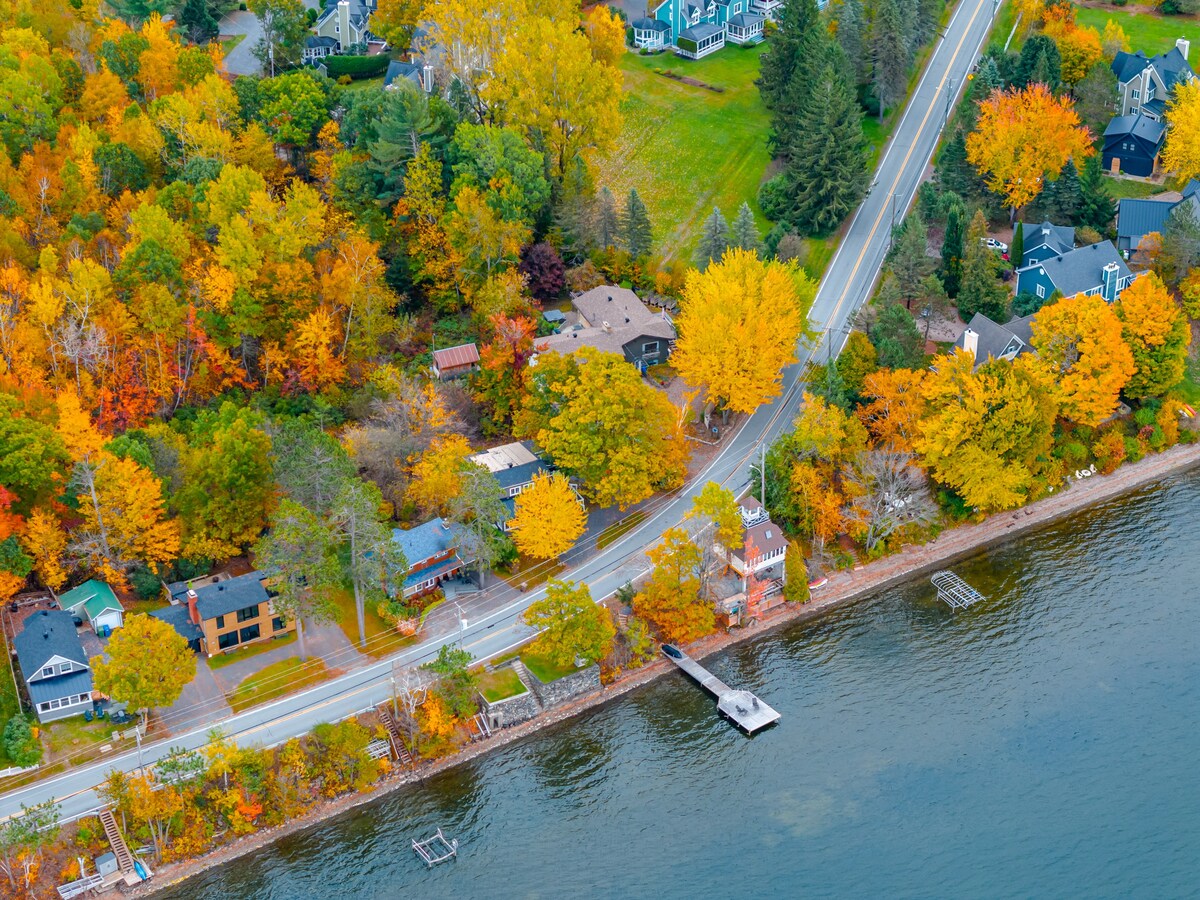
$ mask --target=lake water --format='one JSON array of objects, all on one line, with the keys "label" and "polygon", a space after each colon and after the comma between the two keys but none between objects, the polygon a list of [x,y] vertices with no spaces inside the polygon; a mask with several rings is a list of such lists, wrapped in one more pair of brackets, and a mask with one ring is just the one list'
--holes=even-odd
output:
[{"label": "lake water", "polygon": [[[199,900],[212,898],[797,897],[1179,897],[1200,895],[1200,603],[1195,588],[1200,549],[1200,475],[1166,482],[960,564],[955,569],[990,599],[966,612],[952,613],[937,602],[927,580],[891,591],[815,623],[791,628],[706,661],[724,682],[754,690],[783,715],[780,725],[749,740],[716,717],[714,701],[674,673],[631,696],[183,884],[166,896]],[[460,859],[429,870],[414,857],[409,842],[440,827],[460,840]]]}]

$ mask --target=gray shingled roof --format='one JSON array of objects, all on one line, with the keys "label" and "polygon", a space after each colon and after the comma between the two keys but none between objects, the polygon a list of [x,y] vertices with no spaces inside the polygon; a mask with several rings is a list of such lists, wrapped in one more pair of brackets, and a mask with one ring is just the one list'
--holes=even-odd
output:
[{"label": "gray shingled roof", "polygon": [[412,63],[392,60],[389,64],[384,77],[384,87],[390,87],[397,78],[407,79],[419,88],[424,89],[422,68]]},{"label": "gray shingled roof", "polygon": [[632,28],[643,31],[650,30],[660,32],[670,32],[670,27],[667,23],[648,17],[644,17],[636,20],[631,24]]},{"label": "gray shingled roof", "polygon": [[439,517],[407,530],[393,529],[392,540],[400,546],[410,567],[423,560],[454,548],[456,543],[454,531],[443,519]]},{"label": "gray shingled roof", "polygon": [[74,698],[79,695],[92,692],[93,685],[90,671],[84,670],[33,682],[28,685],[30,700],[35,705],[52,700],[68,697]]},{"label": "gray shingled roof", "polygon": [[88,660],[75,628],[73,615],[63,610],[44,610],[27,617],[22,632],[14,638],[13,645],[16,651],[21,670],[26,680],[37,674],[47,661],[56,656],[87,666]]},{"label": "gray shingled roof", "polygon": [[[1014,318],[1007,326],[998,324],[982,313],[976,313],[966,328],[978,336],[975,357],[977,367],[991,359],[1001,359],[1015,338],[1019,339],[1021,345],[1017,351],[1017,356],[1028,346],[1030,335],[1029,324],[1034,316],[1021,319]],[[957,348],[965,348],[965,340],[966,330],[956,343]]]},{"label": "gray shingled roof", "polygon": [[1120,83],[1125,83],[1138,75],[1148,66],[1155,68],[1168,91],[1172,89],[1176,83],[1188,74],[1194,74],[1189,64],[1177,47],[1173,47],[1165,53],[1149,58],[1140,50],[1135,53],[1119,52],[1111,65],[1112,70]]},{"label": "gray shingled roof", "polygon": [[679,36],[680,39],[685,39],[694,41],[698,43],[703,40],[723,32],[723,27],[717,25],[706,23],[702,23],[684,30]]},{"label": "gray shingled roof", "polygon": [[1118,265],[1118,278],[1129,278],[1131,273],[1112,241],[1103,241],[1098,243],[1076,249],[1064,254],[1051,257],[1020,270],[1040,267],[1044,270],[1056,289],[1068,297],[1100,286],[1103,280],[1102,269],[1111,262]]},{"label": "gray shingled roof", "polygon": [[253,572],[215,583],[196,589],[197,600],[196,605],[201,619],[205,620],[232,613],[255,604],[266,604],[270,598],[262,582],[267,574],[260,572]]},{"label": "gray shingled roof", "polygon": [[1042,246],[1048,246],[1057,254],[1068,252],[1074,248],[1075,242],[1075,229],[1070,226],[1057,226],[1047,220],[1041,223],[1022,223],[1023,229],[1024,252],[1028,253],[1032,249]]},{"label": "gray shingled roof", "polygon": [[765,21],[765,16],[752,13],[739,13],[730,18],[729,24],[744,28],[749,27],[754,24]]},{"label": "gray shingled roof", "polygon": [[187,606],[182,604],[174,604],[165,608],[151,611],[150,615],[163,621],[170,625],[186,640],[190,642],[200,640],[202,636],[201,628],[191,622]]},{"label": "gray shingled roof", "polygon": [[[572,305],[588,325],[534,340],[538,352],[555,351],[566,354],[585,346],[620,354],[627,343],[643,336],[670,341],[676,339],[676,331],[672,323],[661,315],[650,311],[632,290],[610,285],[604,285],[588,291],[573,299]],[[607,331],[603,326],[606,321],[610,327]]]}]

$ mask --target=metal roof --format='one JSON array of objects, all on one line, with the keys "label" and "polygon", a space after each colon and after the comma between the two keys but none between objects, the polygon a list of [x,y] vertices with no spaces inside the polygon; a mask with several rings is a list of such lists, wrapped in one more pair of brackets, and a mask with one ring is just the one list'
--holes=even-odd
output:
[{"label": "metal roof", "polygon": [[109,585],[101,580],[91,579],[59,596],[60,606],[64,609],[76,610],[82,606],[89,620],[93,621],[107,610],[123,611],[123,608]]},{"label": "metal roof", "polygon": [[68,697],[74,698],[81,694],[89,694],[94,690],[90,671],[84,670],[32,682],[28,686],[31,703],[36,705],[43,702]]},{"label": "metal roof", "polygon": [[1115,116],[1105,129],[1104,136],[1107,139],[1129,136],[1156,146],[1160,145],[1164,138],[1166,127],[1164,122],[1142,115]]},{"label": "metal roof", "polygon": [[684,30],[678,37],[698,42],[724,32],[723,26],[707,23],[702,23]]},{"label": "metal roof", "polygon": [[436,367],[442,371],[478,363],[480,358],[476,343],[470,343],[433,351],[433,360]]},{"label": "metal roof", "polygon": [[1074,249],[1075,228],[1068,226],[1057,226],[1047,220],[1041,223],[1022,223],[1023,229],[1024,253],[1028,254],[1030,250],[1043,246],[1050,247],[1057,255]]},{"label": "metal roof", "polygon": [[1133,237],[1139,238],[1152,232],[1162,232],[1170,212],[1175,208],[1175,203],[1152,199],[1141,199],[1125,198],[1118,202],[1117,227],[1118,236],[1122,238]]},{"label": "metal roof", "polygon": [[56,656],[87,666],[88,660],[76,631],[73,616],[64,610],[42,610],[25,619],[23,631],[15,637],[13,643],[23,675],[27,680],[38,673],[48,660]]}]

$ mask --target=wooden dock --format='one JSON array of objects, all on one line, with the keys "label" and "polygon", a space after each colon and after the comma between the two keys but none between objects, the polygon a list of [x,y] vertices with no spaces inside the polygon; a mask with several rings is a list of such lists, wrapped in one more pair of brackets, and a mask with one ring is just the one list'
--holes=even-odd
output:
[{"label": "wooden dock", "polygon": [[412,840],[412,846],[415,853],[430,867],[442,862],[457,858],[458,839],[447,840],[439,827],[434,836],[424,841]]},{"label": "wooden dock", "polygon": [[750,735],[778,721],[781,715],[749,691],[731,688],[682,651],[671,645],[663,644],[662,653],[703,688],[717,697],[720,712]]}]

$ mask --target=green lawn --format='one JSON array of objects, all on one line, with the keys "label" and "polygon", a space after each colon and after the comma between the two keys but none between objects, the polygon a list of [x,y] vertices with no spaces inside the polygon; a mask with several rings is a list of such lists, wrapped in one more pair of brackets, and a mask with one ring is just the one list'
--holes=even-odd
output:
[{"label": "green lawn", "polygon": [[607,528],[598,535],[596,545],[601,550],[612,544],[630,531],[645,519],[646,513],[641,510],[630,514]]},{"label": "green lawn", "polygon": [[[647,205],[658,250],[667,259],[689,261],[703,220],[716,205],[730,221],[743,201],[749,202],[764,233],[769,226],[757,206],[757,192],[770,160],[766,142],[770,118],[754,84],[765,43],[751,50],[731,46],[695,62],[667,53],[644,57],[627,52],[619,63],[625,77],[624,125],[614,150],[598,161],[598,183],[609,188],[621,204],[633,188]],[[657,67],[725,89],[718,93],[655,74]]]},{"label": "green lawn", "polygon": [[1150,57],[1170,50],[1175,44],[1176,39],[1182,37],[1190,40],[1194,49],[1200,42],[1200,21],[1193,17],[1175,16],[1164,16],[1113,9],[1103,9],[1079,7],[1076,14],[1076,23],[1093,27],[1102,33],[1107,19],[1115,19],[1128,36],[1132,52],[1142,50]]},{"label": "green lawn", "polygon": [[501,576],[507,582],[518,589],[527,590],[535,588],[562,573],[565,568],[565,564],[558,560],[541,560],[519,555],[509,571]]},{"label": "green lawn", "polygon": [[1115,199],[1130,198],[1144,198],[1168,189],[1163,185],[1112,177],[1104,179],[1109,191]]},{"label": "green lawn", "polygon": [[578,670],[574,665],[558,666],[549,660],[530,651],[521,654],[521,659],[529,671],[543,683],[548,683],[571,674]]},{"label": "green lawn", "polygon": [[[365,607],[364,623],[367,641],[367,652],[374,656],[384,655],[393,651],[396,644],[405,639],[384,619],[377,613],[377,604],[367,603]],[[352,589],[342,588],[333,592],[332,597],[338,609],[338,625],[355,648],[361,650],[359,646],[359,635],[356,609]]]},{"label": "green lawn", "polygon": [[[20,711],[20,707],[15,684],[7,661],[10,657],[2,634],[0,634],[0,651],[3,651],[3,658],[0,662],[0,731],[9,720]],[[0,768],[7,768],[11,763],[4,750],[3,743],[0,741]]]},{"label": "green lawn", "polygon": [[381,75],[376,77],[354,80],[347,84],[342,86],[343,90],[352,91],[382,90],[385,77]]},{"label": "green lawn", "polygon": [[283,637],[255,643],[243,648],[214,656],[208,660],[209,668],[215,670],[220,669],[240,660],[252,657],[286,644],[296,641],[296,635],[294,631]]},{"label": "green lawn", "polygon": [[488,702],[494,702],[516,696],[526,692],[526,688],[515,671],[510,668],[503,668],[481,676],[479,680],[479,688],[480,692]]},{"label": "green lawn", "polygon": [[291,657],[272,664],[241,682],[227,698],[234,713],[273,700],[323,680],[330,674],[321,659],[314,658],[302,663],[298,658]]}]

